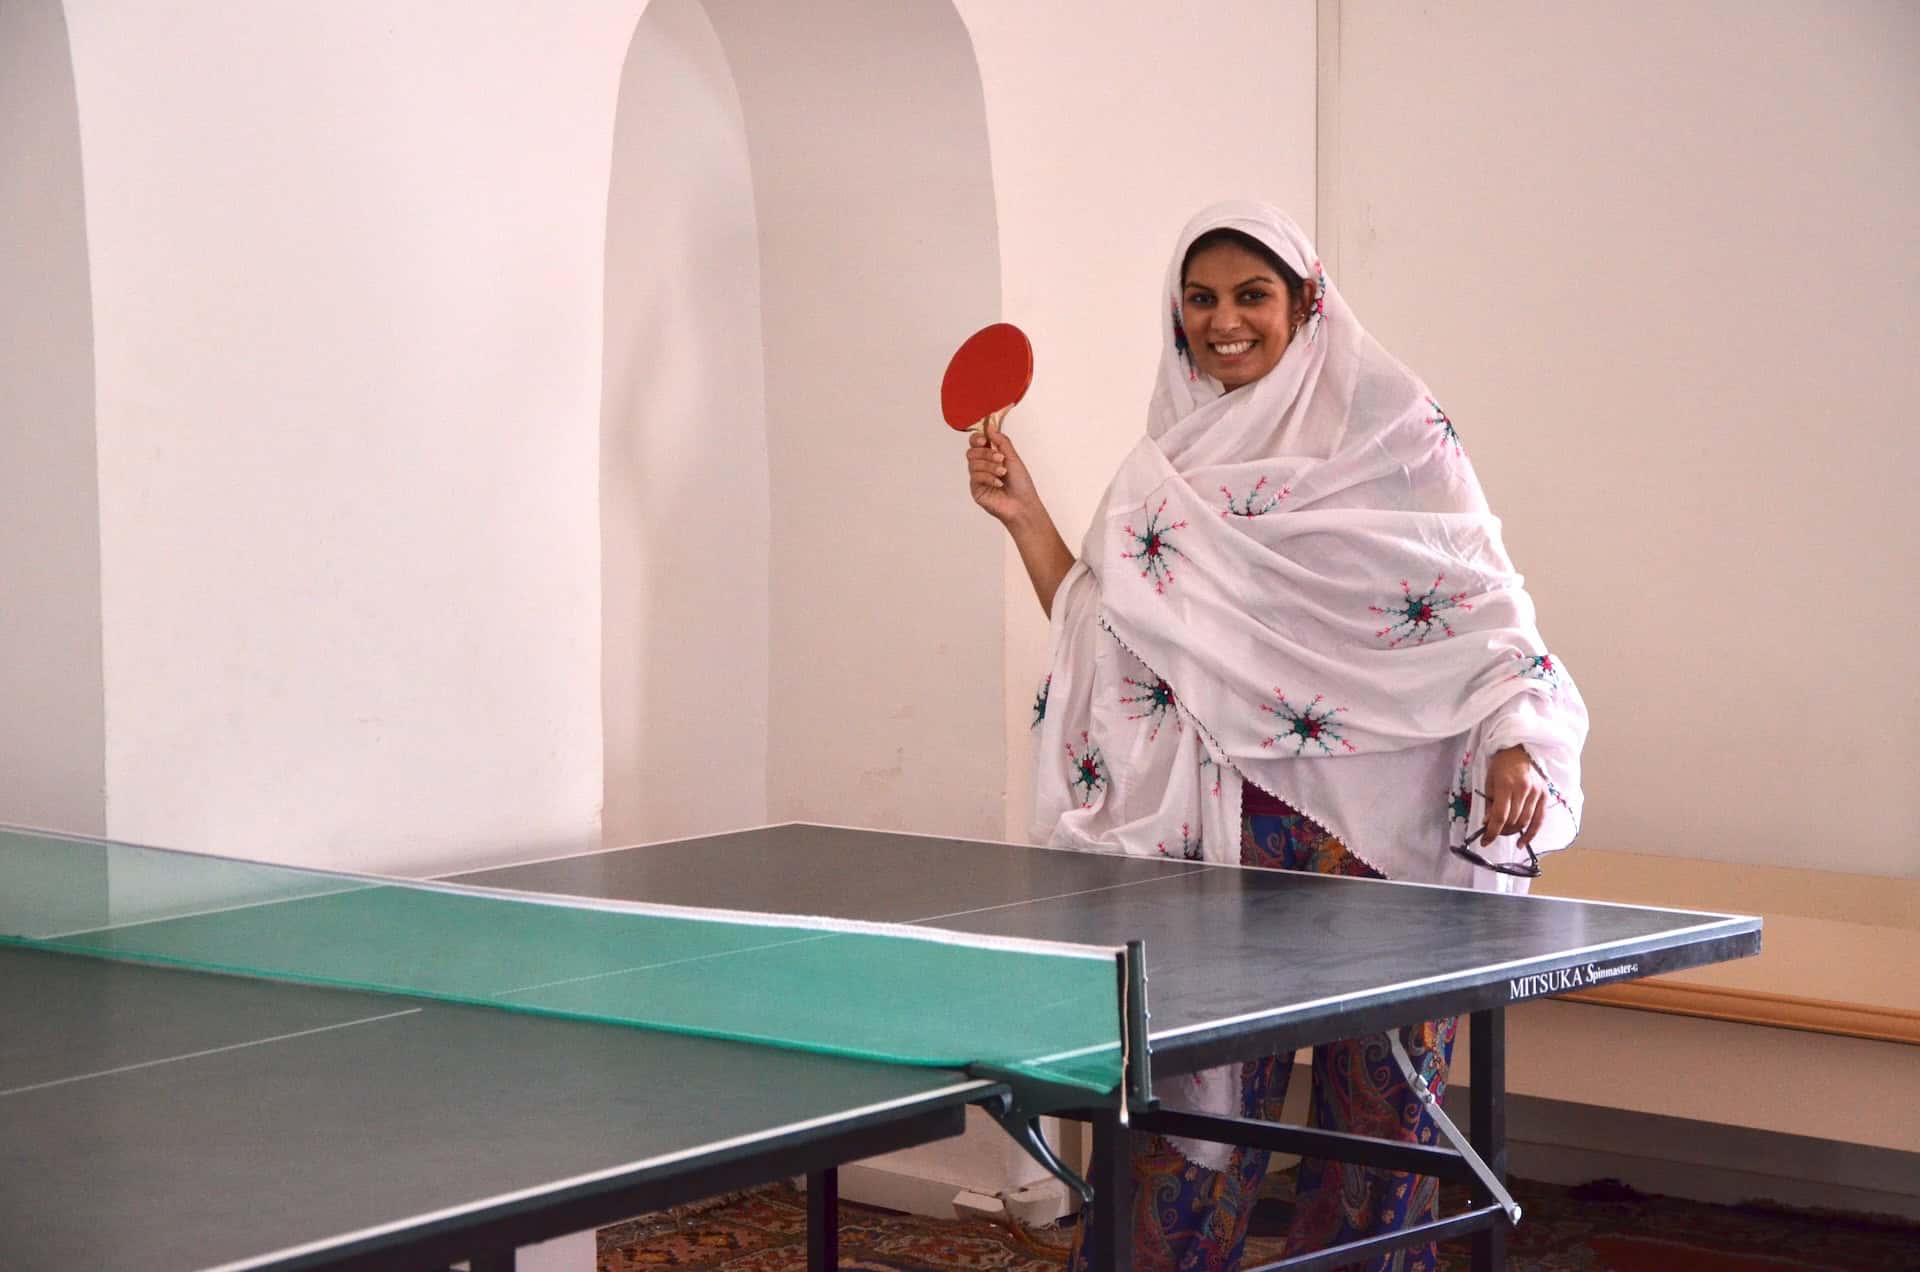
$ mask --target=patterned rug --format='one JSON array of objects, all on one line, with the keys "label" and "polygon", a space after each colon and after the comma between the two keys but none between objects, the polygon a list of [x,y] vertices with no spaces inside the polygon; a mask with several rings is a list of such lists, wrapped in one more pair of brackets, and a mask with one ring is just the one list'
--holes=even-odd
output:
[{"label": "patterned rug", "polygon": [[[1638,1193],[1611,1180],[1568,1188],[1515,1179],[1511,1186],[1526,1215],[1508,1240],[1511,1272],[1880,1272],[1920,1268],[1920,1225],[1897,1219],[1795,1209],[1764,1204],[1721,1206]],[[715,1204],[642,1217],[599,1233],[599,1272],[638,1272],[669,1268],[690,1272],[788,1272],[806,1267],[804,1194],[781,1183]],[[938,1220],[841,1203],[840,1266],[867,1272],[929,1272],[952,1269],[1059,1272],[1071,1230],[1020,1231],[982,1220]],[[1279,1172],[1268,1180],[1247,1247],[1247,1266],[1280,1257],[1291,1191],[1291,1177]],[[1466,1272],[1467,1242],[1441,1246],[1443,1272]],[[1448,1195],[1447,1211],[1464,1204],[1464,1195]]]}]

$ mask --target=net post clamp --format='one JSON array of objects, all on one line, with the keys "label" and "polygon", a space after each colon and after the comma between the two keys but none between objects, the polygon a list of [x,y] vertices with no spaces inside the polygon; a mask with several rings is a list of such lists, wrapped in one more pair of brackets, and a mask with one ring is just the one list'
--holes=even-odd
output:
[{"label": "net post clamp", "polygon": [[[1144,943],[1135,939],[1114,951],[1118,996],[1121,1066],[1120,1080],[1114,1093],[1120,1127],[1130,1125],[1130,1107],[1153,1108],[1148,1023]],[[1001,1073],[992,1075],[1007,1084],[1008,1090],[982,1106],[1014,1141],[1050,1173],[1080,1197],[1083,1204],[1091,1204],[1095,1196],[1091,1184],[1063,1163],[1040,1132],[1039,1115],[1072,1108],[1084,1102],[1085,1092],[1051,1088],[1051,1084]]]},{"label": "net post clamp", "polygon": [[1064,1164],[1040,1133],[1039,1115],[1030,1111],[1013,1091],[995,1097],[985,1109],[1011,1138],[1053,1176],[1063,1183],[1079,1197],[1083,1205],[1091,1204],[1094,1198],[1093,1189],[1087,1181]]},{"label": "net post clamp", "polygon": [[1121,1125],[1128,1125],[1129,1103],[1143,1110],[1152,1109],[1155,1103],[1152,1088],[1150,1035],[1150,1013],[1148,1008],[1146,962],[1143,939],[1129,940],[1118,956],[1122,1011],[1122,1058],[1123,1072],[1120,1090]]}]

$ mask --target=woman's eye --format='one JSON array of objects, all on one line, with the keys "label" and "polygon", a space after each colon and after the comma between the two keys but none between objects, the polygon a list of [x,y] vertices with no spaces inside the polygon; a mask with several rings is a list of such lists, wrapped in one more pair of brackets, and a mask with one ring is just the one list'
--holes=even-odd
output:
[{"label": "woman's eye", "polygon": [[1240,294],[1241,302],[1247,304],[1256,304],[1268,298],[1269,293],[1261,289],[1251,287]]},{"label": "woman's eye", "polygon": [[1213,298],[1211,293],[1197,292],[1188,295],[1183,303],[1188,306],[1203,306],[1212,303]]}]

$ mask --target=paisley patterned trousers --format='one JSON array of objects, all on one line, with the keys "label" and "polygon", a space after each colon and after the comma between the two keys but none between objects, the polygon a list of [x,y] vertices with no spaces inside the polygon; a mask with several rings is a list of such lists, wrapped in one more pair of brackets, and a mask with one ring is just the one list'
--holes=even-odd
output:
[{"label": "paisley patterned trousers", "polygon": [[[1134,1134],[1132,1225],[1135,1268],[1143,1272],[1228,1272],[1240,1262],[1254,1203],[1270,1157],[1263,1149],[1235,1148],[1221,1171],[1191,1161],[1163,1136]],[[1438,1217],[1436,1178],[1305,1157],[1300,1163],[1286,1253],[1305,1253]],[[1384,1033],[1314,1047],[1309,1125],[1326,1129],[1422,1144],[1438,1142],[1439,1132],[1396,1067]],[[1290,808],[1249,788],[1242,825],[1243,865],[1379,878],[1335,838]],[[1268,1057],[1242,1066],[1242,1116],[1279,1121],[1294,1063],[1291,1055]],[[1445,1090],[1457,1017],[1402,1028],[1402,1043],[1438,1098]],[[1431,1242],[1350,1265],[1371,1272],[1432,1272],[1438,1255]],[[1092,1262],[1084,1238],[1091,1224],[1085,1211],[1070,1256],[1071,1272],[1085,1272]]]}]

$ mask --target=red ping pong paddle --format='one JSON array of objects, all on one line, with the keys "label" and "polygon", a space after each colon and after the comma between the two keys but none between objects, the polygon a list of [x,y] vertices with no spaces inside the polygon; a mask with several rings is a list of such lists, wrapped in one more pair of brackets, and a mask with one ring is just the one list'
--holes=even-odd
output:
[{"label": "red ping pong paddle", "polygon": [[980,431],[990,426],[998,429],[1007,412],[1022,399],[1033,378],[1033,356],[1030,342],[1024,332],[1011,323],[996,323],[979,330],[962,343],[948,364],[941,386],[941,405],[946,422],[957,431]]}]

